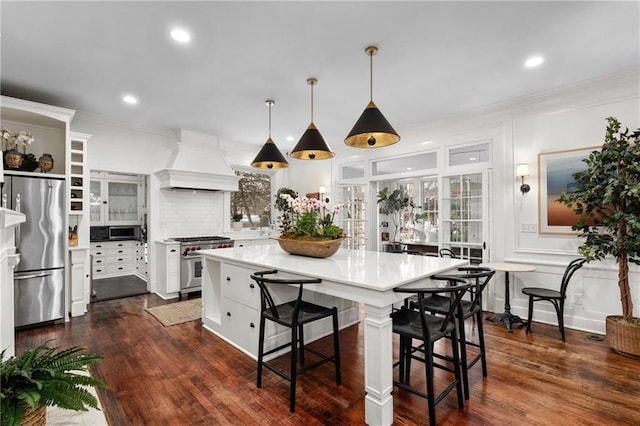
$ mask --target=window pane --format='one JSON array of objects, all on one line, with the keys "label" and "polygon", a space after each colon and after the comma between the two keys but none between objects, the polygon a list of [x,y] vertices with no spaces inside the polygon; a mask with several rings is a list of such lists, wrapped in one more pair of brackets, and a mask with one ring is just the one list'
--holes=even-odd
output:
[{"label": "window pane", "polygon": [[271,219],[271,182],[270,175],[260,173],[240,171],[235,171],[236,175],[241,177],[239,181],[239,192],[231,192],[231,199],[230,204],[232,217],[236,214],[242,215],[243,228],[247,228],[265,226],[269,226]]},{"label": "window pane", "polygon": [[456,148],[449,150],[449,165],[452,166],[476,163],[485,162],[489,161],[489,142],[475,145]]},{"label": "window pane", "polygon": [[348,165],[342,166],[342,179],[362,178],[365,175],[364,164],[360,164],[358,165]]},{"label": "window pane", "polygon": [[372,164],[372,175],[381,175],[398,173],[410,171],[433,169],[437,167],[437,155],[434,151],[429,153],[421,154],[405,157],[374,161]]}]

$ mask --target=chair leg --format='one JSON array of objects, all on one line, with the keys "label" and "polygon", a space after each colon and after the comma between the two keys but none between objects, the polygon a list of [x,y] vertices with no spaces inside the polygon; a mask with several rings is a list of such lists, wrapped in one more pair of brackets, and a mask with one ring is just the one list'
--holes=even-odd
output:
[{"label": "chair leg", "polygon": [[488,375],[487,368],[485,346],[484,334],[483,327],[482,310],[480,309],[477,314],[477,318],[476,321],[478,333],[479,346],[483,375],[485,378]]},{"label": "chair leg", "polygon": [[465,330],[464,319],[461,315],[458,318],[459,337],[460,363],[461,365],[463,382],[465,399],[469,399],[468,369],[467,357],[466,346],[466,335]]},{"label": "chair leg", "polygon": [[407,359],[406,361],[407,353],[406,355],[407,338],[403,336],[399,336],[399,355],[398,353],[399,360],[399,381],[404,383],[405,381],[406,369],[405,371]]},{"label": "chair leg", "polygon": [[[460,358],[457,341],[457,334],[455,328],[454,328],[451,333],[452,350],[453,356],[454,371],[456,382],[456,389],[458,401],[458,405],[460,409],[464,409],[464,404],[461,375],[460,372],[461,367],[460,362]],[[433,359],[431,362],[433,363]]]},{"label": "chair leg", "polygon": [[[434,378],[433,343],[425,342],[425,359],[426,363],[425,368],[427,391],[427,397],[429,416],[429,421],[431,426],[435,426],[437,425],[435,413]],[[457,370],[456,376],[459,380],[459,370]],[[408,345],[408,350],[411,351],[411,344]],[[454,357],[458,355],[456,349]],[[453,364],[458,364],[455,360]],[[451,344],[455,345],[456,341]],[[408,341],[411,341],[410,337]]]},{"label": "chair leg", "polygon": [[290,412],[294,413],[295,409],[296,385],[297,375],[297,339],[298,327],[294,325],[291,329],[291,352],[290,375]]},{"label": "chair leg", "polygon": [[333,322],[334,344],[334,360],[336,372],[336,383],[341,386],[341,368],[340,353],[339,334],[338,313],[337,308],[333,307]]},{"label": "chair leg", "polygon": [[298,326],[299,344],[299,356],[300,366],[304,366],[305,362],[304,343],[304,335],[303,324],[299,324]]},{"label": "chair leg", "polygon": [[259,333],[258,361],[257,376],[257,387],[260,388],[261,384],[263,365],[264,344],[265,328],[265,320],[262,316],[260,320]]},{"label": "chair leg", "polygon": [[556,310],[560,332],[562,337],[562,341],[564,342],[567,340],[565,339],[564,320],[563,315],[564,301],[561,300],[559,303],[555,301],[552,301]]},{"label": "chair leg", "polygon": [[531,331],[531,327],[533,311],[533,305],[534,303],[533,296],[529,296],[529,300],[528,317],[526,333],[530,333]]}]

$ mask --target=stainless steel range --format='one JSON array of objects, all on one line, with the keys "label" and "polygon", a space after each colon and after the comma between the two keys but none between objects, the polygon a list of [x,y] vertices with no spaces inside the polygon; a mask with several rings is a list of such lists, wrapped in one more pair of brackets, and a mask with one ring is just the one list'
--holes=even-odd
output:
[{"label": "stainless steel range", "polygon": [[212,236],[206,237],[194,237],[172,238],[172,240],[180,242],[181,259],[180,268],[181,268],[180,277],[181,288],[180,290],[181,296],[194,291],[201,291],[202,281],[202,257],[198,251],[203,250],[234,247],[234,241],[227,237]]}]

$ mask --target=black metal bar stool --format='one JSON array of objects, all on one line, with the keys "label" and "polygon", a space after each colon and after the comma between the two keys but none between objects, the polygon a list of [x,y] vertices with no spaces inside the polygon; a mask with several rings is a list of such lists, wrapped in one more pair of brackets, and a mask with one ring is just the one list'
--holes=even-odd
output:
[{"label": "black metal bar stool", "polygon": [[[258,272],[251,275],[260,287],[261,295],[261,311],[259,335],[257,387],[261,387],[263,366],[290,382],[290,411],[295,412],[296,383],[297,375],[306,372],[327,362],[335,362],[336,384],[341,385],[341,373],[339,349],[339,338],[337,307],[329,308],[302,300],[303,290],[304,285],[320,283],[321,279],[283,279],[264,277],[278,272],[274,270]],[[333,355],[327,355],[313,349],[305,347],[303,325],[332,316],[333,324],[333,337],[334,351]],[[264,349],[265,327],[266,319],[291,329],[291,341],[265,352]],[[299,289],[297,299],[283,304],[276,305],[267,285],[298,285]],[[290,372],[287,373],[264,361],[265,356],[283,349],[290,346],[291,352]],[[305,366],[304,354],[305,350],[317,356],[319,360],[310,365]],[[297,368],[297,359],[299,353],[301,369]]]}]

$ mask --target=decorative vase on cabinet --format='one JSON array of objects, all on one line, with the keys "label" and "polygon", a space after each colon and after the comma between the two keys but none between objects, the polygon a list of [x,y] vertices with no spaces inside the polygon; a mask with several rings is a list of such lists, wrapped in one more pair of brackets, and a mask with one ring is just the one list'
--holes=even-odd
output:
[{"label": "decorative vase on cabinet", "polygon": [[18,169],[21,167],[23,160],[23,156],[14,148],[4,152],[4,162],[5,167],[12,169]]},{"label": "decorative vase on cabinet", "polygon": [[40,168],[41,172],[45,173],[50,171],[53,169],[54,165],[54,160],[51,154],[48,153],[44,153],[39,159],[38,164],[39,169]]}]

